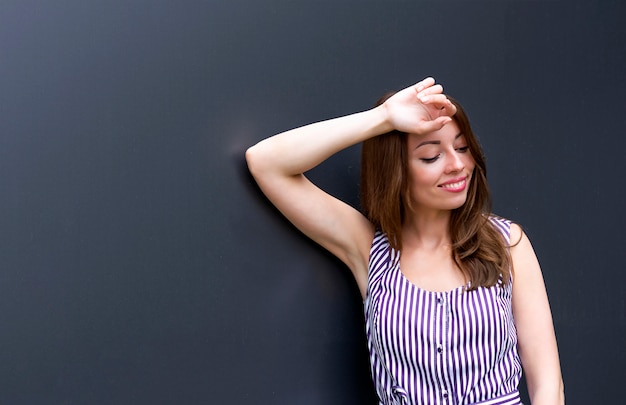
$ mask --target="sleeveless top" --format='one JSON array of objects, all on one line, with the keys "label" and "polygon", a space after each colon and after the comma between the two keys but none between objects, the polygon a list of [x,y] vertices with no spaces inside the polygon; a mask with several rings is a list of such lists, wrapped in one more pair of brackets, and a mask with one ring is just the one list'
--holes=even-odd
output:
[{"label": "sleeveless top", "polygon": [[[495,286],[468,291],[462,286],[447,292],[433,292],[421,289],[409,281],[400,271],[400,252],[391,248],[385,234],[376,232],[370,252],[367,296],[364,303],[367,336],[372,376],[381,405],[468,405],[472,404],[495,405],[513,405],[522,404],[517,388],[523,371],[517,349],[517,336],[512,313],[512,281],[505,286],[501,280]],[[496,217],[490,217],[490,221],[503,235],[508,244],[510,240],[510,221]]]}]

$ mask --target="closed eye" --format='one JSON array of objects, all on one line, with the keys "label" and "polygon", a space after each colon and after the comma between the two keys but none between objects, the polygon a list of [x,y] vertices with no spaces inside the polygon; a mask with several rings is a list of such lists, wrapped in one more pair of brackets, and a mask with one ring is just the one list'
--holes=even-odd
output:
[{"label": "closed eye", "polygon": [[464,153],[468,152],[469,148],[469,146],[462,146],[464,147],[456,148],[456,150],[460,153]]},{"label": "closed eye", "polygon": [[441,156],[439,155],[436,156],[431,158],[420,158],[420,160],[426,163],[433,163]]}]

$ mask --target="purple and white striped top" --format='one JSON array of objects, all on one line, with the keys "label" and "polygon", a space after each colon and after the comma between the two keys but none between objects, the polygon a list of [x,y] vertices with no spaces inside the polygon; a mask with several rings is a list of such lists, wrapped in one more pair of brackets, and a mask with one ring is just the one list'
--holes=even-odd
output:
[{"label": "purple and white striped top", "polygon": [[[518,389],[522,368],[517,349],[517,335],[513,319],[511,301],[512,285],[499,283],[491,288],[480,287],[473,291],[466,291],[464,286],[447,292],[432,292],[421,289],[404,277],[399,268],[400,253],[391,248],[385,235],[377,231],[370,250],[368,288],[365,303],[366,330],[372,374],[381,405],[468,405],[472,404],[495,405],[521,405]],[[506,240],[510,241],[510,221],[492,216],[489,221],[504,235]]]}]

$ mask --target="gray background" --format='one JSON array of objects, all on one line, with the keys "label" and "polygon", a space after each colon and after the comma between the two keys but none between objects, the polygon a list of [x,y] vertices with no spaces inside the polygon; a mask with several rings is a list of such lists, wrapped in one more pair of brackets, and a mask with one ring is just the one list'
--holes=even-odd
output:
[{"label": "gray background", "polygon": [[[0,8],[0,403],[15,404],[203,404],[373,404],[359,292],[347,269],[302,236],[269,205],[249,177],[243,157],[246,148],[264,137],[302,124],[366,109],[385,91],[398,89],[431,74],[465,105],[487,153],[495,212],[521,224],[530,236],[542,264],[554,314],[568,404],[617,403],[623,396],[626,337],[624,203],[626,91],[626,6],[618,1],[330,1],[2,0]],[[357,205],[359,148],[341,152],[310,174],[326,190]]]}]

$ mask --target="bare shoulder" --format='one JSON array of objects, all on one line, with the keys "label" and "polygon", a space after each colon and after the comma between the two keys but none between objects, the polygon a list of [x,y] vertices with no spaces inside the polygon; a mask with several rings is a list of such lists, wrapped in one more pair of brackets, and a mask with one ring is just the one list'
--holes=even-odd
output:
[{"label": "bare shoulder", "polygon": [[515,260],[515,255],[526,255],[530,253],[534,256],[534,251],[531,243],[529,238],[520,225],[512,222],[510,226],[510,242],[511,254]]},{"label": "bare shoulder", "polygon": [[520,225],[516,224],[518,223],[511,222],[510,229],[510,243],[511,247],[514,247],[521,243],[523,238],[526,236]]},{"label": "bare shoulder", "polygon": [[[530,240],[524,231],[518,224],[512,223],[510,234],[510,250],[513,267],[514,279],[519,289],[526,285],[526,282],[529,282],[537,287],[543,287],[542,272],[538,259]],[[515,283],[514,288],[515,291]]]}]

